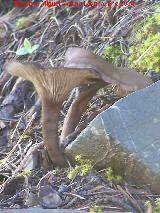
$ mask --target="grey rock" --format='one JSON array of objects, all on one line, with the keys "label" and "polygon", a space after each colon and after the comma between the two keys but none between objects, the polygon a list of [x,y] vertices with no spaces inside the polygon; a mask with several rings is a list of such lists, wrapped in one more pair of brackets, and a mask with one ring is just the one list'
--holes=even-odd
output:
[{"label": "grey rock", "polygon": [[[39,208],[35,207],[37,208],[20,209],[0,209],[0,212],[5,213],[84,213],[88,211],[85,211],[78,210],[64,209],[45,209]],[[130,212],[122,212],[112,211],[108,211],[105,213],[132,213]],[[106,212],[104,210],[104,213]]]},{"label": "grey rock", "polygon": [[39,203],[42,207],[49,208],[56,208],[62,205],[63,201],[62,203],[62,200],[57,191],[52,188],[52,186],[48,185],[40,187],[40,189],[38,193]]},{"label": "grey rock", "polygon": [[146,88],[133,93],[121,99],[109,108],[97,116],[81,134],[65,149],[65,153],[69,156],[73,158],[80,153],[85,158],[91,159],[98,167],[104,168],[111,166],[116,174],[122,175],[127,180],[139,185],[146,185],[151,189],[153,193],[160,193],[160,81],[159,81]]},{"label": "grey rock", "polygon": [[45,208],[53,209],[58,207],[62,205],[63,203],[63,202],[59,194],[49,182],[48,179],[49,178],[53,177],[53,174],[50,172],[49,172],[44,176],[43,176],[39,182],[38,187],[38,200],[40,205]]}]

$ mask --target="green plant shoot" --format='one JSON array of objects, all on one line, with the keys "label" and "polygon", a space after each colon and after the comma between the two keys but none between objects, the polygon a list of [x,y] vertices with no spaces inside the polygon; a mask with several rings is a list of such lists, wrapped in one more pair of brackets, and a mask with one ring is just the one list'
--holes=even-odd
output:
[{"label": "green plant shoot", "polygon": [[26,38],[25,38],[23,43],[23,47],[22,47],[18,49],[17,48],[16,55],[17,55],[21,56],[29,54],[31,54],[38,49],[40,45],[38,44],[36,44],[32,46],[30,41]]}]

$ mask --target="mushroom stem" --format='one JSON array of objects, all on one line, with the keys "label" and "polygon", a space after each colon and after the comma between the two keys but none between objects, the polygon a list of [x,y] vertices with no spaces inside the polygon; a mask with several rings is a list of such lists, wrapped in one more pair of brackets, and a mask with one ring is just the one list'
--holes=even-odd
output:
[{"label": "mushroom stem", "polygon": [[44,142],[51,160],[53,161],[53,163],[61,167],[63,167],[67,165],[64,155],[60,150],[58,141],[58,137],[57,133],[58,129],[58,125],[60,110],[61,104],[54,104],[49,101],[45,99],[42,99],[42,122],[43,138]]},{"label": "mushroom stem", "polygon": [[61,146],[63,144],[63,140],[70,134],[74,131],[81,118],[82,114],[86,111],[87,107],[87,106],[89,102],[95,94],[97,90],[105,86],[107,84],[103,82],[96,82],[93,86],[92,84],[86,88],[83,88],[82,86],[82,91],[81,91],[79,96],[77,96],[70,106],[66,116],[64,120],[63,128],[62,131],[60,139]]}]

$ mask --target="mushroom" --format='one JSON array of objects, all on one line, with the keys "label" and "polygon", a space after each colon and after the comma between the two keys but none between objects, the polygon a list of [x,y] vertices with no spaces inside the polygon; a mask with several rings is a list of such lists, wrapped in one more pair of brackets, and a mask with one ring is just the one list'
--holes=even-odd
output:
[{"label": "mushroom", "polygon": [[86,110],[87,108],[88,103],[92,98],[95,95],[96,91],[105,86],[107,84],[102,81],[97,79],[96,83],[87,85],[82,85],[80,88],[80,94],[76,97],[75,98],[69,108],[64,120],[64,122],[61,134],[60,139],[61,146],[63,146],[63,140],[75,130],[75,128],[79,122],[82,115]]},{"label": "mushroom", "polygon": [[64,67],[73,68],[88,68],[96,71],[100,75],[101,79],[108,83],[120,85],[123,89],[129,91],[133,91],[144,88],[145,87],[151,84],[152,82],[148,77],[144,76],[141,74],[132,69],[129,69],[125,67],[117,67],[112,64],[106,63],[106,61],[101,57],[85,49],[76,47],[74,47],[68,49],[65,56],[65,62]]},{"label": "mushroom", "polygon": [[[61,135],[61,145],[66,136],[67,136],[74,131],[81,117],[81,116],[85,111],[87,105],[89,101],[93,96],[98,89],[102,87],[104,87],[104,82],[111,84],[115,84],[122,89],[120,90],[126,92],[137,90],[145,87],[151,84],[152,83],[150,79],[135,71],[136,70],[131,70],[127,68],[121,67],[117,67],[111,64],[106,63],[101,57],[85,49],[76,47],[73,47],[68,49],[65,56],[65,60],[64,67],[73,68],[80,68],[91,69],[97,72],[103,81],[99,86],[97,84],[97,88],[96,90],[96,86],[92,87],[88,90],[85,91],[87,92],[82,92],[73,102],[70,107],[65,118],[63,127]],[[76,114],[76,119],[75,117]]]},{"label": "mushroom", "polygon": [[41,66],[37,64],[13,62],[11,62],[6,65],[6,70],[13,75],[18,76],[30,81],[34,84],[36,90],[41,100],[42,106],[42,123],[43,137],[44,143],[46,147],[50,157],[53,163],[57,165],[62,167],[66,165],[66,160],[63,153],[61,151],[59,146],[58,135],[58,124],[61,105],[65,99],[67,95],[73,88],[78,86],[81,84],[87,83],[87,79],[94,78],[98,78],[96,73],[88,69],[61,68],[46,68],[46,69]]}]

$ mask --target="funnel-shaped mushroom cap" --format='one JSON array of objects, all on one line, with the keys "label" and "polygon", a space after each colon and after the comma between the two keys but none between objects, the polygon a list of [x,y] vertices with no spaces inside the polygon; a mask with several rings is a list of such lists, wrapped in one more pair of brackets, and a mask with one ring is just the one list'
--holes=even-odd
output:
[{"label": "funnel-shaped mushroom cap", "polygon": [[45,69],[40,66],[36,64],[24,63],[15,62],[11,62],[6,65],[6,70],[10,73],[16,76],[22,77],[24,79],[31,81],[34,85],[36,89],[38,94],[40,97],[49,99],[54,103],[59,103],[63,101],[70,90],[71,90],[75,87],[85,83],[87,79],[94,78],[98,78],[97,74],[94,72],[88,69],[82,68],[84,69],[63,68],[47,68]]},{"label": "funnel-shaped mushroom cap", "polygon": [[99,73],[101,77],[104,81],[109,83],[118,84],[123,88],[128,91],[131,91],[143,88],[151,84],[152,83],[150,79],[135,71],[130,69],[121,67],[117,67],[111,64],[106,63],[101,57],[95,54],[94,54],[88,50],[80,48],[74,47],[68,49],[65,56],[65,62],[64,67],[68,67],[69,68],[73,67],[78,68],[90,68],[94,70],[98,73]]}]

